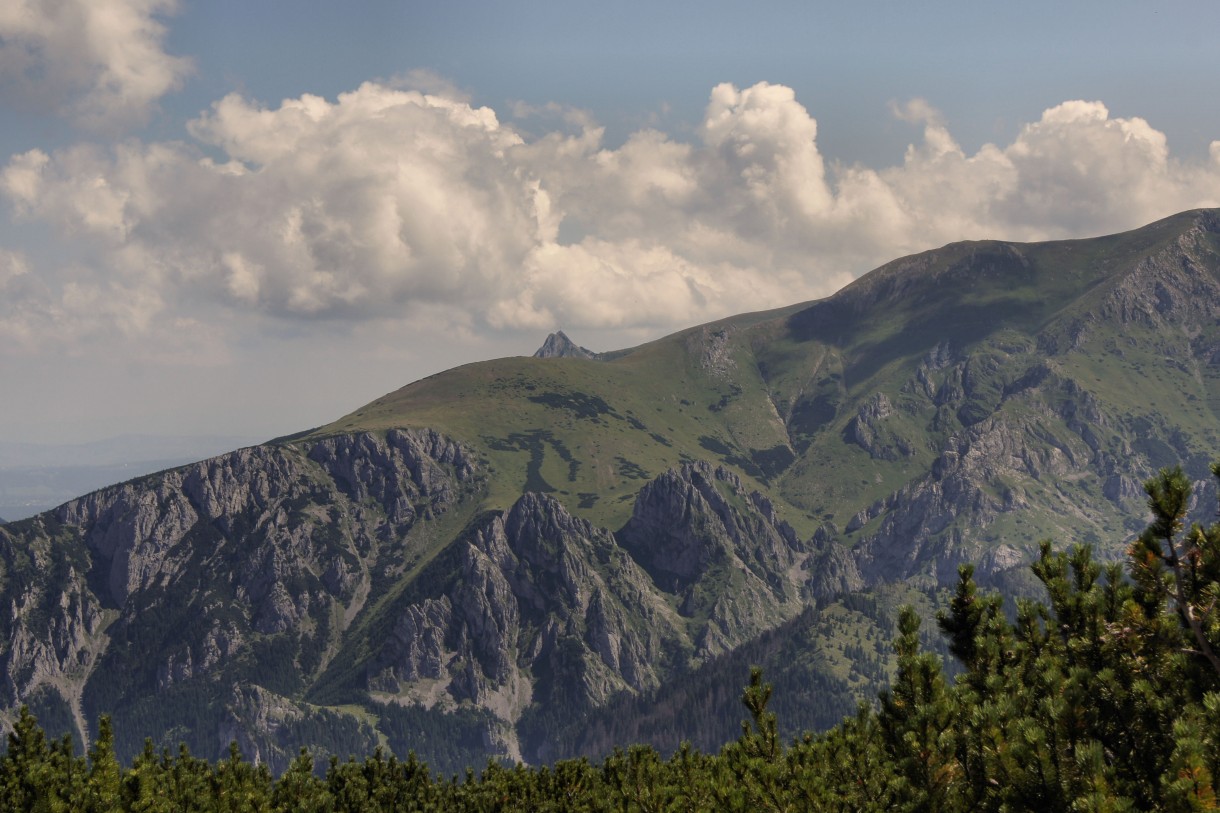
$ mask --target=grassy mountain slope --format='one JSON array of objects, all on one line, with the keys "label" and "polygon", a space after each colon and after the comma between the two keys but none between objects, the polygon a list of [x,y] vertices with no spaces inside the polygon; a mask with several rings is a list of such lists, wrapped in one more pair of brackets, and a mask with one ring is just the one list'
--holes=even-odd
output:
[{"label": "grassy mountain slope", "polygon": [[[803,537],[824,525],[828,534],[850,546],[868,539],[914,483],[951,472],[981,444],[999,445],[1008,459],[990,460],[975,474],[980,513],[991,530],[958,528],[974,542],[997,544],[1014,529],[1000,514],[1021,505],[1019,542],[1062,531],[1103,539],[1121,535],[1122,522],[1105,491],[1119,494],[1118,507],[1132,508],[1130,484],[1171,460],[1186,458],[1199,480],[1206,479],[1202,464],[1219,444],[1220,371],[1214,363],[1218,239],[1215,211],[1186,213],[1133,232],[1102,238],[1040,244],[960,243],[890,263],[823,301],[723,320],[620,353],[608,361],[512,359],[470,365],[411,384],[315,432],[316,436],[405,425],[434,428],[479,447],[493,464],[489,504],[503,508],[525,489],[551,492],[574,514],[615,529],[629,516],[632,496],[644,481],[687,459],[715,459],[768,493]],[[1071,487],[1058,483],[1057,474],[1070,474]]]},{"label": "grassy mountain slope", "polygon": [[[737,368],[738,347],[726,339],[744,328],[785,311],[741,316],[689,330],[614,356],[611,360],[509,358],[463,366],[409,385],[313,432],[311,437],[401,427],[434,428],[479,447],[494,468],[489,505],[504,508],[524,491],[552,492],[572,511],[603,526],[616,528],[630,516],[630,501],[643,482],[684,461],[707,458],[710,450],[737,444],[734,433],[767,449],[786,444],[785,430],[765,397],[765,384],[757,374]],[[756,483],[763,479],[757,466],[747,464],[735,467]]]},{"label": "grassy mountain slope", "polygon": [[[1026,565],[1039,538],[1093,541],[1115,556],[1143,515],[1139,481],[1164,465],[1184,460],[1203,506],[1213,499],[1206,467],[1220,441],[1220,212],[1192,211],[1120,236],[1040,244],[961,243],[892,262],[825,300],[726,319],[598,358],[513,358],[468,365],[415,382],[319,429],[96,492],[45,514],[0,528],[0,597],[13,611],[0,618],[0,699],[9,712],[21,701],[80,736],[97,713],[111,712],[137,750],[144,735],[216,756],[234,739],[272,765],[283,765],[300,743],[341,752],[413,748],[447,770],[490,755],[537,760],[604,748],[622,734],[671,745],[675,738],[730,736],[746,660],[772,662],[781,684],[806,687],[807,713],[787,716],[821,725],[873,694],[890,667],[879,647],[899,597],[932,607],[961,561],[976,562],[980,580],[1013,591],[1032,589]],[[692,712],[702,721],[696,732],[679,729]]]}]

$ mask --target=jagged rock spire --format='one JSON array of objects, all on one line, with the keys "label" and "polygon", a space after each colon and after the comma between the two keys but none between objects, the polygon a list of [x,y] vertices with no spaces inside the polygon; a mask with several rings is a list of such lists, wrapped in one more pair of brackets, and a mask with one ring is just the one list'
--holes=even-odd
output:
[{"label": "jagged rock spire", "polygon": [[577,345],[561,330],[548,335],[542,346],[532,356],[536,358],[559,358],[557,357],[595,359],[599,354]]}]

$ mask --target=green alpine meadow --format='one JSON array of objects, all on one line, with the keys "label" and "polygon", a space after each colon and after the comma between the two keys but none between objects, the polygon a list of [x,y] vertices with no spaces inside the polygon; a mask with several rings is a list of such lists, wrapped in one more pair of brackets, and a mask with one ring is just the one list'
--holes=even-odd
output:
[{"label": "green alpine meadow", "polygon": [[144,809],[142,799],[194,799],[171,809],[938,810],[1211,810],[1220,753],[1217,485],[1210,466],[1220,454],[1220,209],[1188,211],[1124,234],[1051,243],[963,242],[889,262],[826,299],[724,319],[625,350],[591,352],[556,333],[535,356],[464,365],[402,387],[324,426],[102,489],[0,530],[0,725],[10,735],[0,774],[11,810],[45,797],[69,809]]}]

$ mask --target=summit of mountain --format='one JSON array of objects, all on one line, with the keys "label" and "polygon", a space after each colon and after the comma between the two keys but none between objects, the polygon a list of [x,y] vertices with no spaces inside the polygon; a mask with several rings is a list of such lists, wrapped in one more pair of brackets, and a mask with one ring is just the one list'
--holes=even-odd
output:
[{"label": "summit of mountain", "polygon": [[980,581],[1017,594],[1033,589],[1027,565],[1040,539],[1093,543],[1102,557],[1118,557],[1144,517],[1142,479],[1181,461],[1203,506],[1215,505],[1207,465],[1220,449],[1220,211],[1198,209],[1107,238],[1039,243],[963,242],[893,261],[822,300],[727,318],[599,357],[508,358],[465,365],[407,385],[323,427],[110,487],[0,529],[0,644],[0,708],[29,704],[56,729],[86,735],[98,714],[111,713],[127,755],[153,742],[218,757],[234,738],[246,752],[281,768],[301,744],[336,752],[413,749],[446,771],[493,756],[541,761],[601,746],[591,731],[671,731],[674,708],[704,709],[703,742],[734,737],[740,709],[713,672],[752,653],[775,658],[786,682],[807,687],[811,725],[845,714],[887,680],[886,634],[899,601],[933,609],[962,562],[975,563]]},{"label": "summit of mountain", "polygon": [[597,358],[598,354],[576,344],[561,330],[548,335],[538,350],[533,354],[533,358],[578,358],[593,359]]}]

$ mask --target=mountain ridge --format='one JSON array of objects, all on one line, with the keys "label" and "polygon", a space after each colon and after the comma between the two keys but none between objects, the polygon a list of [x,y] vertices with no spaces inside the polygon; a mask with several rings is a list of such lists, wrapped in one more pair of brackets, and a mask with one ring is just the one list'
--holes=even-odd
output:
[{"label": "mountain ridge", "polygon": [[[980,581],[1014,594],[1033,590],[1026,564],[1041,537],[1094,542],[1103,557],[1120,555],[1125,537],[1142,524],[1140,478],[1182,460],[1203,506],[1215,497],[1206,466],[1220,443],[1220,211],[1199,209],[1109,238],[1033,244],[978,240],[895,260],[826,299],[727,318],[596,358],[509,358],[466,365],[408,385],[322,427],[104,489],[0,530],[0,595],[13,611],[0,622],[1,706],[25,702],[80,739],[103,711],[134,732],[120,747],[134,753],[147,735],[171,748],[182,738],[199,754],[220,755],[231,737],[248,753],[281,768],[303,742],[321,751],[413,748],[447,768],[493,756],[543,762],[595,743],[578,726],[641,695],[678,703],[674,682],[777,634],[760,652],[801,652],[792,682],[826,687],[827,697],[870,697],[886,679],[888,658],[880,649],[899,596],[931,613],[962,562],[975,563]],[[681,703],[736,704],[704,680],[707,694]]]},{"label": "mountain ridge", "polygon": [[533,354],[533,358],[577,358],[594,359],[598,358],[599,354],[575,344],[563,331],[559,330],[548,335],[538,350]]}]

